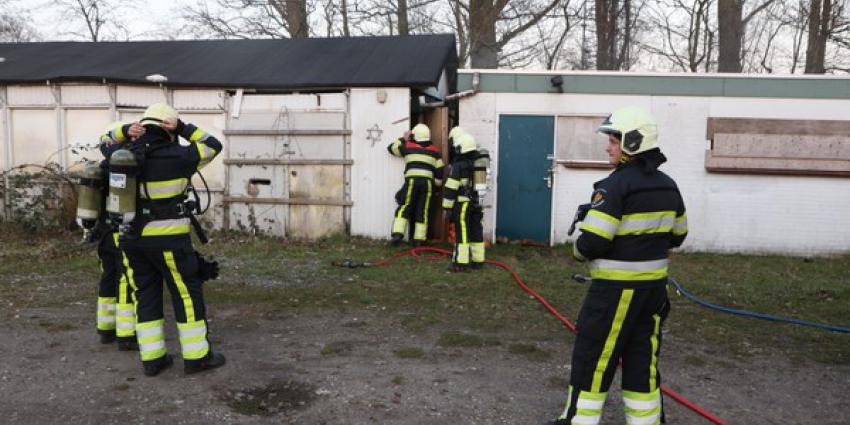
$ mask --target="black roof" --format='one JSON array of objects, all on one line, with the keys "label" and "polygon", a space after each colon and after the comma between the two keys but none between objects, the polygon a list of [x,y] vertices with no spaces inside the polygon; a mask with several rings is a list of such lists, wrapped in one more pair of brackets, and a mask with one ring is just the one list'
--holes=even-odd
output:
[{"label": "black roof", "polygon": [[278,89],[312,89],[358,87],[421,87],[436,86],[445,68],[452,92],[455,88],[457,59],[454,36],[449,34],[432,35],[337,38],[153,41],[129,42],[64,42],[0,43],[0,83],[11,84],[74,81],[89,81],[151,84],[144,78],[152,73],[167,76],[167,86]]}]

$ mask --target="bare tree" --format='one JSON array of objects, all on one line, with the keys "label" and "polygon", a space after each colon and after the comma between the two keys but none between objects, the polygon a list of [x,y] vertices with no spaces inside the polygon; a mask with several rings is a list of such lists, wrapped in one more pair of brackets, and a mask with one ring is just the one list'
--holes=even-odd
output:
[{"label": "bare tree", "polygon": [[633,50],[636,46],[634,40],[639,24],[640,13],[645,3],[631,0],[604,0],[595,0],[596,50],[596,70],[610,70],[623,69],[628,70],[633,62]]},{"label": "bare tree", "polygon": [[121,17],[121,11],[128,9],[129,3],[124,0],[54,0],[53,4],[64,19],[60,20],[71,27],[67,34],[95,42],[106,40],[129,39],[129,32]]},{"label": "bare tree", "polygon": [[28,42],[38,40],[40,37],[36,30],[28,23],[26,19],[19,14],[14,12],[4,12],[0,14],[0,42]]},{"label": "bare tree", "polygon": [[[475,68],[496,68],[499,63],[499,54],[506,45],[517,36],[533,26],[557,6],[561,0],[548,0],[544,3],[539,5],[534,0],[516,0],[509,3],[509,0],[469,0],[468,13],[471,66]],[[506,29],[497,32],[497,22]]]},{"label": "bare tree", "polygon": [[648,52],[663,58],[668,61],[677,69],[690,72],[709,71],[712,63],[712,56],[716,41],[716,29],[711,19],[711,8],[714,0],[695,0],[688,2],[681,0],[659,0],[648,12],[652,32],[658,36],[650,37],[642,47]]},{"label": "bare tree", "polygon": [[747,0],[718,0],[718,72],[725,72],[740,73],[742,69],[742,57],[745,53],[742,48],[748,22],[776,0],[761,0],[746,16],[742,14]]},{"label": "bare tree", "polygon": [[213,36],[227,38],[299,38],[311,36],[308,17],[316,8],[316,0],[199,0],[193,5],[188,7],[183,17],[189,24],[189,29],[197,37]]}]

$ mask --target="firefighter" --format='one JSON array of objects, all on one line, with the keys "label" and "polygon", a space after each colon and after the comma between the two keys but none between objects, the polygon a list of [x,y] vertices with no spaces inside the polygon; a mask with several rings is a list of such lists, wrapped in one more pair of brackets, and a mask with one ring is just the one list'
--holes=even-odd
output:
[{"label": "firefighter", "polygon": [[479,193],[475,186],[475,179],[476,163],[483,155],[478,151],[474,138],[457,127],[451,130],[456,133],[451,137],[454,161],[450,166],[451,170],[444,189],[442,206],[455,228],[455,243],[452,256],[451,270],[455,272],[463,271],[469,268],[480,268],[485,262],[485,246],[483,236],[483,210],[481,205]]},{"label": "firefighter", "polygon": [[392,245],[397,245],[402,242],[410,222],[414,223],[411,240],[414,246],[419,246],[427,240],[428,218],[431,199],[434,191],[434,187],[442,184],[443,163],[440,149],[430,142],[430,129],[424,124],[418,124],[403,137],[392,142],[387,148],[391,155],[404,158],[405,164],[405,181],[402,187],[396,194],[396,199],[398,206],[395,213],[391,234]]},{"label": "firefighter", "polygon": [[[135,285],[132,278],[133,274],[128,265],[126,257],[119,248],[117,227],[106,214],[105,205],[107,187],[104,183],[97,188],[101,193],[98,217],[90,236],[91,241],[98,241],[97,252],[102,273],[99,283],[97,317],[97,330],[102,344],[108,344],[117,340],[118,349],[123,351],[138,350],[135,332],[135,308],[133,296]],[[99,149],[105,158],[100,164],[98,173],[102,173],[108,166],[108,157],[112,150],[126,140],[140,136],[144,130],[142,126],[136,123],[130,124],[114,123],[108,127],[106,133],[100,137]]]},{"label": "firefighter", "polygon": [[[163,305],[163,280],[169,290],[174,308],[185,373],[190,374],[225,365],[225,356],[213,352],[208,337],[207,318],[202,286],[203,261],[193,248],[190,233],[190,224],[198,223],[189,211],[192,207],[186,201],[191,178],[198,170],[210,163],[222,150],[221,141],[191,124],[182,122],[173,108],[165,104],[154,104],[147,108],[140,122],[146,132],[127,147],[134,153],[137,165],[138,189],[135,193],[135,213],[130,223],[122,223],[121,247],[125,252],[133,271],[136,284],[138,342],[145,375],[154,376],[173,364],[172,357],[167,353],[165,343]],[[115,180],[121,182],[110,167],[110,186]],[[178,136],[190,141],[188,145],[178,144]],[[126,200],[117,199],[115,205],[123,205]]]},{"label": "firefighter", "polygon": [[573,256],[579,261],[588,261],[592,281],[577,320],[578,333],[573,352],[571,374],[565,407],[560,417],[550,424],[599,424],[604,403],[618,363],[622,362],[622,391],[627,424],[653,425],[664,422],[658,366],[662,325],[670,309],[666,289],[668,270],[668,250],[682,245],[688,230],[684,203],[676,182],[657,168],[667,160],[658,148],[656,123],[648,112],[638,107],[626,107],[615,111],[598,127],[598,132],[607,135],[609,162],[617,167],[608,177],[594,184],[590,208],[580,225],[582,232],[573,246]]}]

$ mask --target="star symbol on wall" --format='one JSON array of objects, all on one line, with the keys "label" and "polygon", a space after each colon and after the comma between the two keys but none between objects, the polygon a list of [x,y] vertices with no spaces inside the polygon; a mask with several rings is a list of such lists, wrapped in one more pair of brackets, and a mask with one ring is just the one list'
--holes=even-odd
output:
[{"label": "star symbol on wall", "polygon": [[371,147],[374,147],[376,143],[380,142],[383,131],[376,122],[371,128],[367,129],[367,135],[366,139],[371,142]]}]

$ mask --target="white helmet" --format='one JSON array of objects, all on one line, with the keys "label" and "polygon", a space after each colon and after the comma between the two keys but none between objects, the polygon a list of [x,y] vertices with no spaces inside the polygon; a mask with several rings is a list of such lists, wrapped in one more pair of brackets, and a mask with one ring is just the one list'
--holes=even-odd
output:
[{"label": "white helmet", "polygon": [[651,114],[642,108],[639,107],[629,106],[614,111],[600,126],[597,130],[600,133],[617,135],[620,140],[620,146],[623,152],[629,155],[634,155],[658,147],[657,138],[657,126]]},{"label": "white helmet", "polygon": [[141,125],[153,124],[161,127],[164,121],[169,118],[174,119],[178,119],[178,112],[172,107],[164,103],[158,103],[150,105],[145,111],[144,115],[140,122]]},{"label": "white helmet", "polygon": [[476,142],[473,136],[466,133],[457,136],[454,140],[454,147],[460,154],[464,154],[476,150],[477,148]]},{"label": "white helmet", "polygon": [[414,140],[418,142],[423,142],[430,141],[431,137],[430,136],[430,130],[427,125],[420,123],[413,127],[411,131]]}]

